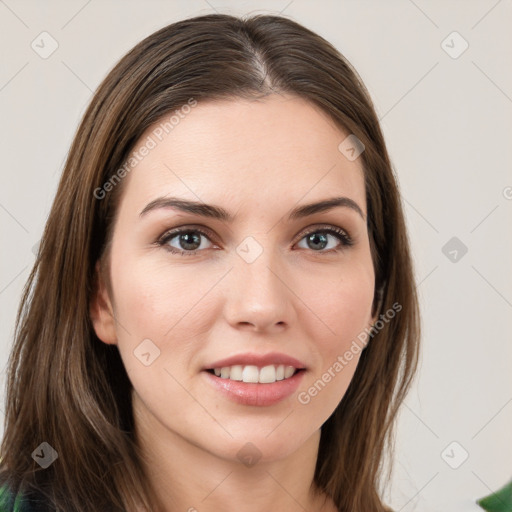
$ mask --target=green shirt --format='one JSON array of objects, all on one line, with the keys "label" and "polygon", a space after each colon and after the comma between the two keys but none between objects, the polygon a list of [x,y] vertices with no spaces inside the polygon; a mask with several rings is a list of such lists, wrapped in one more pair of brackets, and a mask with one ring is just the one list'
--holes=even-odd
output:
[{"label": "green shirt", "polygon": [[24,496],[19,494],[15,496],[8,487],[5,485],[0,488],[0,512],[50,512],[50,508],[41,498],[37,499],[30,496]]}]

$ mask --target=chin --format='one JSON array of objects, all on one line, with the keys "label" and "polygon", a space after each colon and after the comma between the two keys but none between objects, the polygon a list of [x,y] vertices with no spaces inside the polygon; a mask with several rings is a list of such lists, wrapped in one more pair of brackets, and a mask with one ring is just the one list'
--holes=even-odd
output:
[{"label": "chin", "polygon": [[250,467],[258,462],[270,462],[285,459],[296,451],[311,437],[312,433],[300,432],[298,428],[294,428],[290,425],[288,429],[294,432],[293,436],[288,432],[279,434],[277,426],[281,420],[273,421],[273,428],[240,428],[238,432],[230,431],[233,437],[229,437],[227,434],[220,439],[212,446],[203,445],[206,450],[218,457],[235,462],[240,462],[246,466]]}]

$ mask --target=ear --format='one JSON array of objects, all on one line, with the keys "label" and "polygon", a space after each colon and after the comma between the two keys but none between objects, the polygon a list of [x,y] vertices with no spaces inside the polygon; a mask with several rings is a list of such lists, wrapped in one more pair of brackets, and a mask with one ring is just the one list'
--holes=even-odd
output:
[{"label": "ear", "polygon": [[107,344],[117,344],[116,326],[115,322],[113,309],[109,294],[102,275],[100,263],[99,260],[95,266],[95,270],[93,282],[93,290],[89,306],[90,317],[96,334],[100,340]]}]

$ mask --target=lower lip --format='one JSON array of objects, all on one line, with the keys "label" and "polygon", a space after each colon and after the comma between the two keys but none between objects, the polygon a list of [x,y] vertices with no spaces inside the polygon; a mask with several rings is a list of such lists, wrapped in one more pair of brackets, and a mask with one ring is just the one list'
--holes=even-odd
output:
[{"label": "lower lip", "polygon": [[277,403],[287,398],[295,392],[303,379],[304,370],[300,370],[290,378],[266,384],[258,383],[246,383],[218,377],[207,371],[202,372],[213,386],[234,402],[245,405],[258,406],[269,406]]}]

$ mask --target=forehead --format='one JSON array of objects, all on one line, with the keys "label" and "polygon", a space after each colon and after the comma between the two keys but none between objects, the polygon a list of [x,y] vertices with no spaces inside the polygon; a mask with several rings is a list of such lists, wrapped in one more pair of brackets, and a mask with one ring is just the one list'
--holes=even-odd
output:
[{"label": "forehead", "polygon": [[235,99],[203,102],[167,115],[148,129],[135,146],[134,152],[139,154],[139,160],[126,178],[123,202],[140,210],[150,201],[165,195],[182,196],[188,199],[226,205],[230,211],[244,210],[244,205],[266,207],[286,202],[308,202],[338,195],[349,196],[366,212],[363,169],[361,159],[350,161],[339,151],[338,146],[349,134],[336,125],[332,119],[318,107],[304,99],[293,96],[272,95],[260,100]]}]

